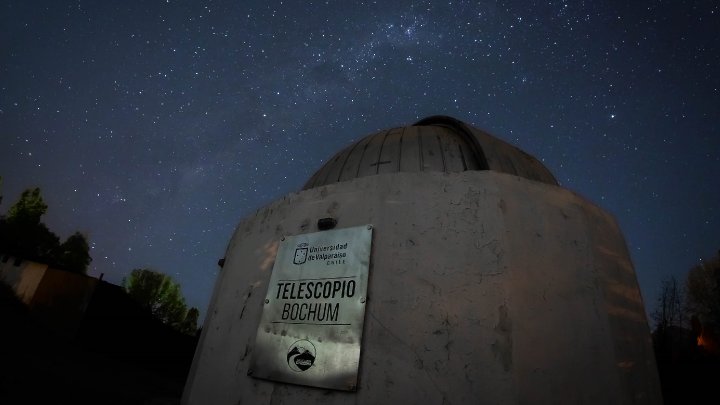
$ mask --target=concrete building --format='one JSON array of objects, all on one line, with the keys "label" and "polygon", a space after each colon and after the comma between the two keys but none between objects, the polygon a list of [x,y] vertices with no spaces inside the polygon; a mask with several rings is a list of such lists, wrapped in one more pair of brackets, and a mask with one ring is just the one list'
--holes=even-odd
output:
[{"label": "concrete building", "polygon": [[[634,270],[621,232],[611,216],[582,197],[559,186],[551,173],[535,158],[502,141],[450,117],[435,116],[406,127],[373,133],[337,153],[311,177],[302,190],[285,196],[240,222],[228,246],[182,399],[186,404],[289,403],[365,404],[396,403],[466,404],[571,403],[653,404],[662,402],[648,325]],[[299,329],[291,322],[267,322],[274,300],[296,298],[294,290],[277,282],[282,260],[300,267],[310,258],[303,237],[318,237],[335,225],[335,230],[373,229],[368,264],[359,253],[359,265],[367,264],[366,284],[354,307],[360,314],[358,339],[324,333],[328,325]],[[359,364],[349,364],[355,374],[334,375],[335,367],[349,367],[332,356],[322,357],[323,346],[337,343],[339,356],[359,348]],[[290,369],[280,372],[268,364],[286,362]],[[314,380],[294,379],[315,372]],[[308,297],[312,297],[310,281],[304,286]],[[337,390],[317,387],[338,387],[338,380],[347,382]],[[295,249],[295,258],[286,259],[289,249]],[[276,344],[277,354],[267,353]]]},{"label": "concrete building", "polygon": [[0,255],[0,282],[10,287],[16,295],[32,312],[35,318],[51,330],[61,336],[69,338],[74,337],[83,320],[87,308],[92,298],[99,280],[95,278],[50,267],[46,264],[18,258],[7,255]]}]

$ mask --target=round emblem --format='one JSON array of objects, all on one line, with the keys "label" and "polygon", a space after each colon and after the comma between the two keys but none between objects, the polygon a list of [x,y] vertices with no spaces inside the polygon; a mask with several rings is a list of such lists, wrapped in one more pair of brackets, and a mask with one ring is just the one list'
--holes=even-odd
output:
[{"label": "round emblem", "polygon": [[293,371],[300,372],[307,370],[313,365],[316,357],[316,350],[313,344],[307,340],[298,340],[290,346],[287,356],[287,361],[289,366]]}]

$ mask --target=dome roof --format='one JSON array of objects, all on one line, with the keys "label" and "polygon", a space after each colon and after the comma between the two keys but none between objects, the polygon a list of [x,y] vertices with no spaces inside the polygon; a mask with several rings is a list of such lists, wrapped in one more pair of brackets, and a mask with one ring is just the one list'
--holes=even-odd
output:
[{"label": "dome roof", "polygon": [[371,175],[399,172],[419,172],[423,171],[446,172],[459,172],[471,170],[490,170],[506,173],[549,184],[557,185],[557,181],[549,170],[534,157],[511,145],[480,130],[451,117],[443,116],[431,116],[409,126],[384,130],[367,136],[337,153],[310,178],[302,189],[308,189]]}]

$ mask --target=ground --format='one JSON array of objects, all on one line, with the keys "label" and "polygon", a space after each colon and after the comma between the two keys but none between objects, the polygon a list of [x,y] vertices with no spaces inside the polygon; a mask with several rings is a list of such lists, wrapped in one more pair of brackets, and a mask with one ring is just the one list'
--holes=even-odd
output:
[{"label": "ground", "polygon": [[55,336],[34,319],[25,306],[17,300],[10,289],[0,284],[0,319],[4,320],[0,337],[0,404],[52,403],[57,404],[179,404],[186,373],[169,373],[149,367],[133,358],[113,356],[87,349],[75,341]]}]

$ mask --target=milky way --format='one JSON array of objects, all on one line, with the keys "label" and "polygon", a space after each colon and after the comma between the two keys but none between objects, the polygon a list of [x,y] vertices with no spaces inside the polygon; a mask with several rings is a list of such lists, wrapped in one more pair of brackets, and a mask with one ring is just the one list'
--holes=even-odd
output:
[{"label": "milky way", "polygon": [[632,2],[376,2],[116,1],[112,2],[4,1],[0,10],[0,174],[3,178],[1,212],[5,212],[24,188],[40,186],[50,209],[43,221],[64,238],[79,229],[92,241],[90,274],[118,284],[133,268],[151,267],[179,280],[189,303],[205,312],[225,248],[238,221],[274,199],[295,190],[338,149],[375,130],[409,124],[426,116],[444,113],[484,129],[541,159],[563,184],[614,214],[626,236],[647,307],[653,307],[661,279],[673,275],[681,278],[689,267],[720,249],[720,9],[716,1]]}]

